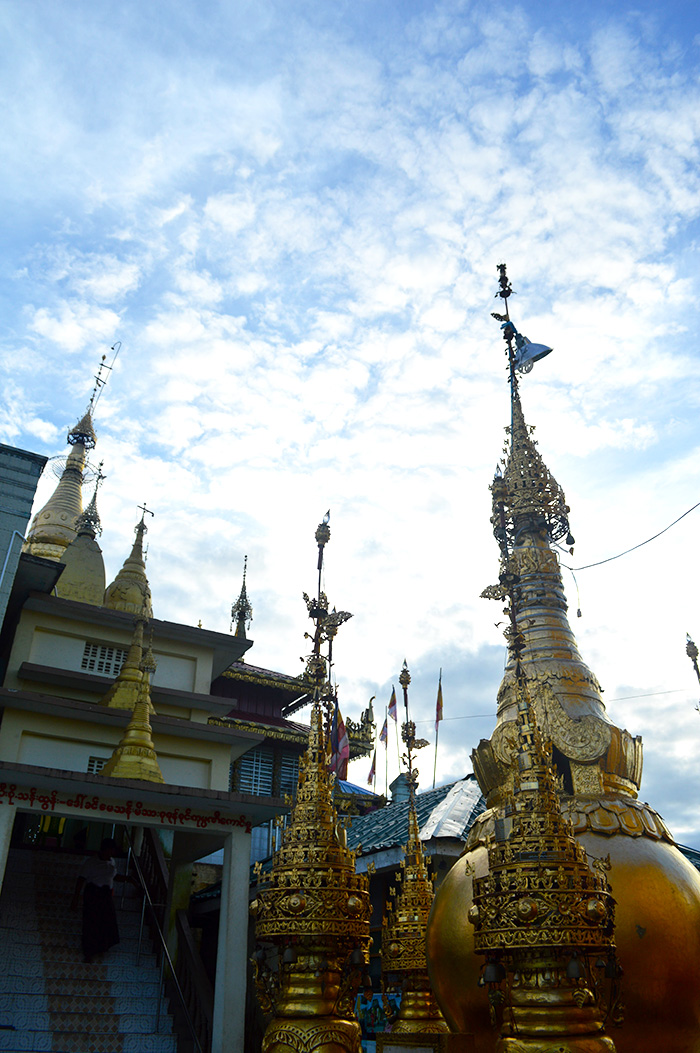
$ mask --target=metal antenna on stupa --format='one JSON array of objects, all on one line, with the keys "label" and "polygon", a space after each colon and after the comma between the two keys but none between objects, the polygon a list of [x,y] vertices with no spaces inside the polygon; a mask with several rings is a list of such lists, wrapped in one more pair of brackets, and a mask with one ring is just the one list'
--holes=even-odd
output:
[{"label": "metal antenna on stupa", "polygon": [[500,289],[495,295],[503,300],[505,313],[492,312],[492,317],[501,322],[501,326],[508,350],[509,374],[511,386],[514,396],[517,389],[517,383],[516,372],[523,374],[531,371],[535,362],[543,358],[551,352],[552,348],[547,345],[534,343],[518,331],[510,318],[508,303],[509,297],[514,294],[511,284],[506,274],[506,263],[499,263],[497,267]]},{"label": "metal antenna on stupa", "polygon": [[106,364],[107,355],[103,353],[97,372],[94,377],[94,384],[88,406],[87,411],[92,415],[99,399],[103,388],[107,382],[109,374],[112,370],[122,345],[121,341],[117,341],[109,348],[114,352],[114,356],[110,365]]},{"label": "metal antenna on stupa", "polygon": [[250,628],[250,624],[252,620],[253,610],[248,597],[246,585],[247,565],[247,555],[244,556],[244,563],[242,585],[240,593],[237,599],[232,606],[231,611],[231,630],[235,630],[234,635],[241,638],[246,639],[246,628]]}]

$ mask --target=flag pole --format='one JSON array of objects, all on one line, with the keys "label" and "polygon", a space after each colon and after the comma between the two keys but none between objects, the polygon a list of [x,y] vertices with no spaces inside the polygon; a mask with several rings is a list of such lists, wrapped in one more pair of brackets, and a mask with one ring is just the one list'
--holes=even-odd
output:
[{"label": "flag pole", "polygon": [[435,734],[435,751],[434,760],[433,789],[435,788],[436,776],[436,770],[438,746],[439,732],[439,725],[442,719],[442,702],[441,679],[442,670],[440,669],[439,679],[438,696],[436,707]]},{"label": "flag pole", "polygon": [[[385,748],[385,797],[388,801],[388,745],[386,741],[384,742]],[[385,726],[388,732],[388,705],[385,708]]]}]

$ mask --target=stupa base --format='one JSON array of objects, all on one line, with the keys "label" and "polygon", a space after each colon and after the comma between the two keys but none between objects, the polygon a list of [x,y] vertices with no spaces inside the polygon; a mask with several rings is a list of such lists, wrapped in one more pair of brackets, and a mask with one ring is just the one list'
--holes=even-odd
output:
[{"label": "stupa base", "polygon": [[314,1016],[305,1018],[278,1018],[273,1020],[268,1027],[262,1042],[262,1053],[315,1053],[320,1050],[324,1053],[361,1053],[361,1032],[357,1022],[334,1017],[323,1017]]},{"label": "stupa base", "polygon": [[402,1053],[406,1050],[410,1050],[414,1053],[474,1053],[474,1035],[463,1033],[443,1033],[439,1034],[423,1033],[397,1033],[392,1031],[388,1034],[376,1034],[376,1053]]},{"label": "stupa base", "polygon": [[558,1036],[553,1039],[540,1036],[527,1037],[523,1036],[501,1038],[496,1047],[496,1053],[615,1053],[615,1046],[613,1040],[606,1036]]}]

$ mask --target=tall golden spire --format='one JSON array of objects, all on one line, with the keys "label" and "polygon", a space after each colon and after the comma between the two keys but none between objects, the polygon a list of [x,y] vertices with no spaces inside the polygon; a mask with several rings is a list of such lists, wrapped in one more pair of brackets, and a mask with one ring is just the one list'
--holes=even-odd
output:
[{"label": "tall golden spire", "polygon": [[243,577],[241,590],[237,600],[233,604],[231,610],[231,630],[236,624],[234,635],[246,640],[246,627],[249,628],[253,613],[251,604],[248,598],[246,586],[247,562],[247,554],[244,559]]},{"label": "tall golden spire", "polygon": [[[465,856],[449,872],[436,894],[426,937],[431,974],[438,1001],[453,1031],[474,1031],[478,1051],[494,1049],[486,1005],[477,986],[483,962],[480,956],[495,954],[499,923],[507,930],[502,946],[518,932],[512,956],[488,961],[481,980],[499,984],[507,973],[514,1022],[533,1030],[535,1009],[557,974],[550,951],[558,942],[545,934],[546,927],[562,918],[560,948],[574,949],[582,931],[598,937],[606,915],[594,903],[584,917],[565,895],[577,887],[605,905],[605,898],[585,883],[589,880],[565,842],[551,798],[551,781],[539,772],[531,787],[529,773],[542,766],[539,752],[522,748],[526,736],[538,734],[555,774],[556,803],[591,859],[610,859],[609,881],[616,904],[616,952],[624,972],[625,1021],[614,1041],[619,1053],[695,1053],[700,1027],[700,876],[676,848],[671,835],[655,809],[637,799],[642,767],[642,743],[608,719],[597,680],[582,660],[566,616],[566,604],[555,547],[560,538],[572,545],[564,496],[536,452],[524,421],[517,389],[515,335],[506,311],[503,321],[510,369],[512,420],[504,473],[498,470],[492,486],[494,532],[501,550],[500,581],[484,593],[504,603],[511,622],[508,663],[499,692],[497,729],[472,754],[474,771],[489,805],[470,830]],[[572,1051],[601,1049],[594,1035],[587,1045],[565,1033],[548,1032],[547,1015],[557,1003],[563,1015],[562,986],[553,992],[536,1037],[506,1036],[497,1045],[498,1053],[524,1053],[545,1048]],[[594,1022],[591,981],[602,978],[608,965],[603,954],[598,968],[567,966],[566,979],[588,981],[571,987],[573,1006],[590,1008],[586,1029]],[[542,937],[551,949],[541,954],[539,975],[532,980]],[[506,301],[512,290],[500,266],[501,295]],[[523,962],[527,933],[533,941],[528,965]],[[561,876],[555,853],[563,852]]]},{"label": "tall golden spire", "polygon": [[135,529],[136,537],[130,554],[115,579],[106,589],[104,599],[104,607],[140,615],[143,611],[148,619],[153,616],[150,587],[147,576],[143,550],[143,539],[146,532],[145,514],[154,515],[143,505],[142,510],[142,517]]},{"label": "tall golden spire", "polygon": [[[44,506],[33,518],[23,548],[25,553],[51,559],[61,560],[64,551],[77,535],[77,520],[82,511],[82,484],[87,452],[93,449],[97,442],[93,421],[93,414],[106,380],[102,373],[111,371],[112,366],[106,366],[106,356],[103,354],[86,412],[68,434],[67,442],[71,449],[55,491]],[[122,343],[118,342],[113,348],[116,356]]]},{"label": "tall golden spire", "polygon": [[149,714],[153,709],[150,697],[150,676],[155,672],[156,664],[150,644],[142,658],[140,669],[142,676],[131,719],[119,744],[100,774],[112,778],[127,778],[160,783],[164,783],[153,742]]},{"label": "tall golden spire", "polygon": [[[366,966],[369,946],[370,906],[367,877],[355,873],[355,853],[348,849],[345,828],[339,821],[333,799],[333,778],[328,770],[328,758],[321,703],[325,681],[326,660],[320,654],[322,612],[317,612],[314,656],[320,661],[310,667],[314,694],[307,751],[301,760],[295,801],[280,849],[275,853],[271,872],[263,880],[259,863],[256,867],[258,894],[250,909],[255,919],[256,940],[275,949],[271,956],[261,948],[255,955],[255,982],[262,1011],[273,1016],[263,1039],[263,1050],[308,1051],[323,1050],[327,1053],[359,1053],[360,1029],[354,1015],[354,1002],[361,975]],[[315,537],[319,545],[319,579],[323,550],[330,534],[325,522]]]},{"label": "tall golden spire", "polygon": [[408,689],[410,674],[405,661],[399,679],[403,689],[406,719],[402,726],[402,739],[406,747],[405,758],[409,790],[408,837],[399,871],[395,876],[398,888],[390,888],[389,893],[393,900],[387,902],[383,921],[381,956],[383,987],[402,991],[400,1012],[391,1029],[392,1034],[445,1034],[449,1029],[435,1000],[429,980],[425,947],[425,936],[428,919],[434,896],[433,880],[428,869],[430,858],[425,856],[420,836],[416,808],[416,791],[418,772],[413,766],[413,751],[428,744],[426,740],[415,738],[415,724],[408,716]]},{"label": "tall golden spire", "polygon": [[82,511],[82,484],[87,452],[96,446],[96,437],[92,421],[92,403],[84,415],[68,434],[67,441],[71,448],[56,489],[44,506],[33,517],[23,549],[28,554],[56,560],[60,560],[66,548],[77,537],[76,522]]},{"label": "tall golden spire", "polygon": [[[508,319],[507,298],[511,291],[503,269],[500,281],[507,314],[494,317],[506,320],[503,325],[510,366],[511,418],[503,459],[491,486],[493,513],[490,521],[501,552],[499,584],[486,589],[481,596],[503,600],[513,584],[516,590],[518,626],[523,636],[522,664],[527,680],[538,684],[531,692],[541,732],[555,747],[555,763],[568,791],[594,793],[620,789],[635,796],[641,781],[641,740],[614,726],[607,714],[598,680],[581,657],[567,617],[567,605],[555,546],[563,539],[568,547],[574,544],[564,492],[541,457],[523,414],[519,393],[512,322]],[[508,782],[517,710],[514,657],[511,653],[498,694],[498,725],[489,743],[483,741],[474,755],[475,771],[492,804]]]}]

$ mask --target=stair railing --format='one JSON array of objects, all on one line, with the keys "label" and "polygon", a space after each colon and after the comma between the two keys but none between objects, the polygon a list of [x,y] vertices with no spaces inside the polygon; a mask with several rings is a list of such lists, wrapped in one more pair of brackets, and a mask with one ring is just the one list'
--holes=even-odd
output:
[{"label": "stair railing", "polygon": [[[208,1053],[201,1043],[176,971],[167,946],[167,942],[156,911],[156,907],[164,907],[164,903],[154,903],[139,860],[133,849],[133,844],[130,831],[125,827],[127,840],[132,852],[131,861],[134,866],[144,897],[144,901],[149,907],[154,928],[159,939],[162,954],[159,986],[155,1025],[155,1033],[159,1030],[163,982],[162,984],[164,963],[167,962],[176,992],[194,1045],[195,1053]],[[149,870],[148,854],[143,859]]]},{"label": "stair railing", "polygon": [[207,1050],[211,1049],[213,1026],[214,995],[212,986],[204,970],[199,952],[194,941],[186,910],[179,910],[176,914],[176,927],[178,935],[178,952],[176,966],[179,981],[202,1046]]}]

